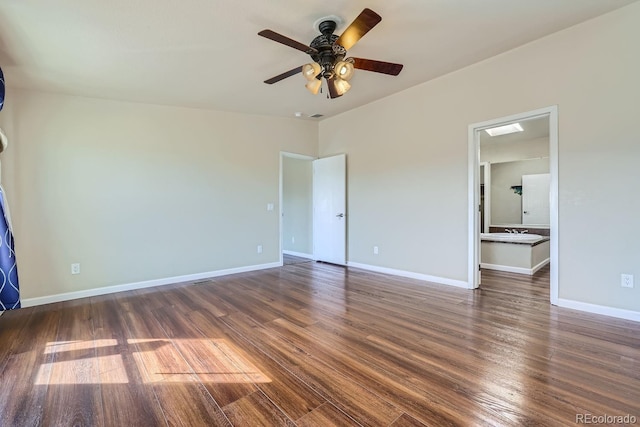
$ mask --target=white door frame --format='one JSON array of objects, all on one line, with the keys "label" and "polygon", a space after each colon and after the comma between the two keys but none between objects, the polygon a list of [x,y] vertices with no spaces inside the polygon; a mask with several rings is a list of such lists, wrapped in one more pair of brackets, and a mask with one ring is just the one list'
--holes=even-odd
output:
[{"label": "white door frame", "polygon": [[[279,262],[282,267],[283,264],[283,195],[283,175],[284,157],[306,160],[312,161],[318,159],[315,157],[289,152],[281,151],[280,154],[279,177],[279,210],[278,208],[279,216],[279,223],[278,227],[279,237]],[[313,244],[313,235],[311,235],[312,241],[311,243]],[[311,220],[313,221],[313,217]]]},{"label": "white door frame", "polygon": [[468,132],[468,233],[468,285],[469,289],[477,288],[479,284],[479,261],[480,249],[479,216],[479,176],[480,154],[480,131],[514,122],[546,116],[549,120],[549,152],[551,184],[550,189],[550,303],[557,306],[559,291],[558,275],[559,265],[558,236],[558,111],[557,105],[547,107],[469,125]]},{"label": "white door frame", "polygon": [[484,218],[485,220],[484,225],[484,229],[480,231],[488,234],[489,230],[489,226],[491,222],[491,164],[488,162],[481,162],[480,165],[484,167],[484,186],[485,184],[484,193]]}]

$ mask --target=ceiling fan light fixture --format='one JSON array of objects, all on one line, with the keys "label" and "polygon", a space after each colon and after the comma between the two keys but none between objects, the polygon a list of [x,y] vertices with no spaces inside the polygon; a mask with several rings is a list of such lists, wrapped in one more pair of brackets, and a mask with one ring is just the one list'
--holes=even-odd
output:
[{"label": "ceiling fan light fixture", "polygon": [[265,84],[273,84],[301,72],[307,81],[305,86],[312,94],[317,94],[321,89],[323,79],[327,81],[328,89],[327,98],[333,99],[346,93],[351,87],[350,81],[356,69],[397,76],[403,68],[402,64],[393,63],[369,59],[347,57],[347,51],[372,29],[382,21],[381,15],[366,7],[343,31],[341,35],[334,34],[336,29],[342,22],[340,18],[333,16],[325,17],[318,20],[313,27],[320,33],[309,44],[301,43],[286,36],[269,29],[261,30],[258,35],[302,52],[310,56],[312,62],[285,72],[264,81]]},{"label": "ceiling fan light fixture", "polygon": [[302,69],[302,73],[305,78],[310,82],[311,82],[316,79],[316,77],[322,70],[320,64],[313,62],[314,63],[310,63],[303,65]]},{"label": "ceiling fan light fixture", "polygon": [[317,95],[321,87],[322,83],[323,82],[319,79],[314,78],[314,79],[308,82],[305,86],[312,94]]},{"label": "ceiling fan light fixture", "polygon": [[348,81],[353,77],[354,71],[354,66],[351,62],[343,61],[339,61],[335,66],[335,70],[336,76],[343,80]]},{"label": "ceiling fan light fixture", "polygon": [[338,96],[340,96],[347,92],[351,87],[350,83],[346,80],[342,79],[338,77],[335,77],[335,86]]}]

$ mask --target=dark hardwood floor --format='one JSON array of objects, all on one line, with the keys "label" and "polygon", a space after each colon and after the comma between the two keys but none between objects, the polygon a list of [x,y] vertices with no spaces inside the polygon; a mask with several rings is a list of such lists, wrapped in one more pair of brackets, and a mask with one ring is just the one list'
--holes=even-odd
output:
[{"label": "dark hardwood floor", "polygon": [[482,289],[472,291],[324,264],[308,262],[273,269],[217,278],[209,281],[153,288],[7,312],[0,319],[0,426],[153,426],[157,425],[318,426],[470,426],[573,425],[578,414],[640,417],[640,324],[549,306],[548,270],[531,277],[484,271]]},{"label": "dark hardwood floor", "polygon": [[287,254],[283,254],[283,263],[285,266],[289,265],[302,263],[313,262],[311,259]]}]

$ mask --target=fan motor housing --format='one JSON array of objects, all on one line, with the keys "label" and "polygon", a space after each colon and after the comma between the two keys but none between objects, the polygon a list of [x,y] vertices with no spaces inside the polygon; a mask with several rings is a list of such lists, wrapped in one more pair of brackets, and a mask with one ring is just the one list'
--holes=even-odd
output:
[{"label": "fan motor housing", "polygon": [[327,20],[320,23],[319,28],[322,33],[318,36],[310,43],[310,46],[318,51],[310,55],[313,60],[321,65],[323,70],[323,77],[330,78],[334,75],[333,68],[335,63],[343,59],[346,54],[346,50],[341,46],[335,43],[339,37],[333,33],[336,27],[336,21]]}]

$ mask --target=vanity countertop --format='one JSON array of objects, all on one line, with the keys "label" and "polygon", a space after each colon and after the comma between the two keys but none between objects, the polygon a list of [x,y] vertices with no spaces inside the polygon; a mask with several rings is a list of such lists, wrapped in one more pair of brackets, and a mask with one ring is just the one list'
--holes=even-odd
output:
[{"label": "vanity countertop", "polygon": [[500,243],[513,244],[535,246],[550,240],[549,236],[545,236],[531,237],[530,239],[526,239],[527,233],[523,234],[514,234],[514,236],[523,236],[524,240],[510,240],[509,237],[505,237],[491,236],[491,234],[497,234],[495,233],[481,233],[481,242]]}]

